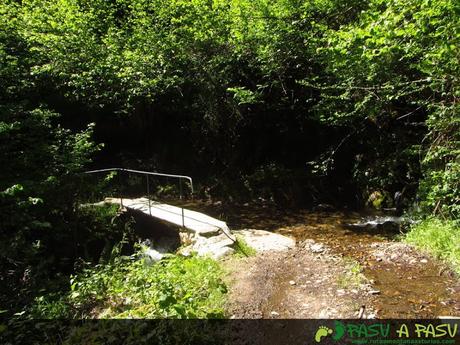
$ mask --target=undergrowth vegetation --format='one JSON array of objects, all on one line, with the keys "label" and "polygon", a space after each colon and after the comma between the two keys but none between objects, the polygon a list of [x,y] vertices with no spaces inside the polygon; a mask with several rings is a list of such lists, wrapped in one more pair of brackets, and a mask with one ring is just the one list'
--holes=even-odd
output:
[{"label": "undergrowth vegetation", "polygon": [[110,264],[100,265],[86,269],[71,278],[69,292],[59,296],[55,294],[37,298],[33,306],[31,315],[35,318],[189,318],[224,318],[224,306],[226,287],[221,278],[222,270],[218,262],[207,258],[173,256],[148,266],[143,260],[134,260],[129,257],[119,257]]},{"label": "undergrowth vegetation", "polygon": [[422,249],[430,253],[449,264],[459,275],[460,273],[460,227],[458,222],[436,219],[438,218],[428,218],[419,223],[414,225],[406,236],[406,241],[413,244]]}]

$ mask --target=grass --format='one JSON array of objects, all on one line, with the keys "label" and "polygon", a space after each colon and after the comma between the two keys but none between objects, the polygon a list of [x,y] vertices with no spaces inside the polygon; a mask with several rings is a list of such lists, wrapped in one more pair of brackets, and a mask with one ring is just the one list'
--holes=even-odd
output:
[{"label": "grass", "polygon": [[146,265],[143,260],[134,261],[128,258],[119,258],[113,264],[101,265],[88,269],[71,279],[71,288],[69,292],[60,296],[50,295],[38,297],[32,310],[32,316],[36,318],[86,318],[90,317],[105,318],[224,318],[224,306],[227,289],[221,278],[223,272],[218,262],[207,258],[173,256],[151,265]]},{"label": "grass", "polygon": [[235,255],[241,257],[246,257],[255,256],[257,253],[257,251],[247,243],[243,237],[237,234],[236,238],[236,242],[234,247],[235,251]]},{"label": "grass", "polygon": [[351,288],[359,288],[361,284],[365,282],[366,278],[362,273],[363,269],[359,262],[351,258],[347,257],[348,258],[344,258],[345,268],[346,266],[346,272],[338,277],[337,283],[339,287],[344,289]]},{"label": "grass", "polygon": [[407,234],[405,238],[405,241],[427,252],[450,265],[457,274],[460,274],[460,228],[458,224],[453,221],[445,221],[435,218],[429,218],[413,226]]}]

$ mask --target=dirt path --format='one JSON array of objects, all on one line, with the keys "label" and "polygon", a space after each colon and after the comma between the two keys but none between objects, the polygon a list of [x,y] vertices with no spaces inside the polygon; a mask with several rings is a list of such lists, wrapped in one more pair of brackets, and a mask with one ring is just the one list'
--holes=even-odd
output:
[{"label": "dirt path", "polygon": [[[434,269],[443,268],[405,244],[394,242],[376,242],[368,246],[368,260],[378,265],[379,271],[387,272],[383,278],[381,273],[377,276],[384,280],[382,284],[371,278],[373,271],[368,267],[364,267],[357,261],[336,253],[331,248],[310,239],[302,242],[294,249],[285,252],[271,253],[261,253],[254,257],[230,260],[225,263],[230,273],[228,278],[230,289],[228,311],[232,318],[339,318],[432,317],[444,315],[460,316],[460,283],[452,276],[452,286],[445,287],[445,279],[437,279],[436,286],[429,285],[424,278]],[[417,276],[421,271],[426,272],[421,276]]]},{"label": "dirt path", "polygon": [[460,312],[460,284],[452,277],[452,286],[446,287],[442,284],[445,279],[436,279],[441,283],[434,287],[424,282],[424,276],[416,276],[420,269],[431,271],[436,265],[407,245],[390,242],[375,243],[369,246],[369,259],[379,264],[386,274],[383,286],[364,274],[373,273],[354,260],[337,254],[325,245],[309,240],[299,243],[297,248],[285,252],[271,253],[262,253],[254,257],[230,260],[225,263],[230,273],[228,278],[230,289],[228,311],[232,318],[325,318],[432,317],[443,315],[459,316]]},{"label": "dirt path", "polygon": [[227,266],[231,272],[229,278],[231,289],[230,294],[229,313],[234,318],[357,318],[362,311],[365,316],[374,318],[375,314],[369,304],[372,288],[360,272],[352,269],[357,267],[356,263],[345,260],[330,253],[329,249],[312,241],[305,241],[295,249],[284,252],[272,253],[263,253],[251,258],[239,259],[233,259],[227,262]]}]

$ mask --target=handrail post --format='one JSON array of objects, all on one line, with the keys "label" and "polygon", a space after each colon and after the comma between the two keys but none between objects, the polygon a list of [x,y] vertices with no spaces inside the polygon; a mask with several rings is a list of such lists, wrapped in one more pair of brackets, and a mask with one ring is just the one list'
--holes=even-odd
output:
[{"label": "handrail post", "polygon": [[184,213],[184,209],[185,208],[181,207],[182,219],[182,227],[185,228]]},{"label": "handrail post", "polygon": [[119,181],[120,198],[120,207],[123,208],[123,200],[121,186],[122,188],[122,182],[121,169],[120,172],[118,179]]},{"label": "handrail post", "polygon": [[179,182],[180,192],[180,200],[182,200],[182,180],[183,179],[179,178]]},{"label": "handrail post", "polygon": [[151,205],[150,194],[149,181],[149,177],[147,173],[146,176],[147,188],[147,192],[148,204],[150,217],[152,215],[151,212]]}]

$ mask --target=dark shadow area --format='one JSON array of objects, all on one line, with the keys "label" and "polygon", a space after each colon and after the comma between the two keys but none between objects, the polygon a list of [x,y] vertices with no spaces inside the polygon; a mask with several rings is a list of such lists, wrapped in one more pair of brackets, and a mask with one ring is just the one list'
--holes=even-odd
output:
[{"label": "dark shadow area", "polygon": [[150,240],[155,248],[161,248],[165,250],[173,252],[180,247],[181,243],[177,226],[171,225],[149,216],[140,211],[127,209],[126,214],[134,219],[133,227],[136,235],[142,241],[147,239]]}]

